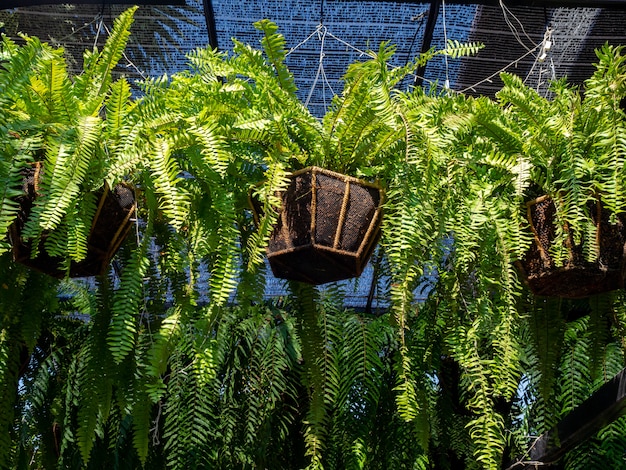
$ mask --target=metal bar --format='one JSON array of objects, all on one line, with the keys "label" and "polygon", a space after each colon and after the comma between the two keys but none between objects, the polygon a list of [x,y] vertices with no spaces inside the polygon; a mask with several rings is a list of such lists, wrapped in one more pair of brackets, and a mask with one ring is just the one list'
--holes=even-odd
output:
[{"label": "metal bar", "polygon": [[2,0],[2,5],[0,6],[0,10],[21,7],[27,7],[44,5],[67,4],[80,4],[111,5],[167,5],[180,6],[185,5],[185,0],[102,0],[76,0],[72,1],[64,0]]},{"label": "metal bar", "polygon": [[[596,1],[588,0],[520,0],[516,1],[508,0],[503,1],[507,7],[517,7],[521,6],[532,7],[552,7],[556,8],[560,7],[567,8],[615,8],[626,9],[626,0],[600,0]],[[448,0],[447,4],[476,5],[499,6],[499,0]],[[397,0],[396,1],[405,2],[408,0]]]},{"label": "metal bar", "polygon": [[[626,0],[600,0],[596,1],[590,0],[519,0],[515,1],[511,0],[504,0],[504,4],[508,7],[541,7],[586,8],[609,8],[626,9]],[[473,5],[500,6],[499,0],[445,0],[448,5],[456,4],[457,5]],[[429,2],[410,0],[392,0],[396,3],[405,3],[424,4]],[[390,1],[388,0],[368,0],[373,2],[380,1]]]},{"label": "metal bar", "polygon": [[[505,4],[509,7],[527,6],[528,7],[550,7],[579,8],[583,7],[590,8],[607,8],[626,9],[626,0],[600,0],[596,1],[588,0],[519,0],[514,2],[511,0],[506,0]],[[76,0],[72,1],[64,0],[3,0],[0,9],[7,9],[11,8],[50,4],[102,4],[102,0]],[[117,0],[111,1],[107,0],[105,4],[128,4],[151,5],[185,5],[185,0]],[[447,4],[499,6],[498,0],[448,0]],[[427,2],[412,0],[393,0],[397,3],[408,3],[423,4]],[[371,1],[389,1],[387,0],[368,0]]]},{"label": "metal bar", "polygon": [[626,414],[626,368],[621,371],[608,382],[604,384],[586,400],[559,421],[555,427],[541,435],[532,446],[527,455],[510,464],[506,469],[515,469],[534,470],[537,462],[546,465],[555,463],[567,452],[594,435],[600,430],[620,417]]},{"label": "metal bar", "polygon": [[216,24],[212,0],[203,0],[203,6],[207,28],[208,33],[209,45],[214,49],[219,49]]},{"label": "metal bar", "polygon": [[[438,18],[441,5],[441,0],[432,0],[430,4],[428,17],[421,49],[420,53],[424,53],[430,49],[434,31]],[[416,72],[416,76],[413,84],[418,87],[423,85],[423,78],[426,68],[426,64],[419,66]]]}]

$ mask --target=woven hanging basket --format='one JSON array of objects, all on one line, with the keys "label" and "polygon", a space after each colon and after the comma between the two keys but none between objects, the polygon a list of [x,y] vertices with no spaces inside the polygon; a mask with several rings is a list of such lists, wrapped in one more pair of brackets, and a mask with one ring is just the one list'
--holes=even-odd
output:
[{"label": "woven hanging basket", "polygon": [[[100,275],[105,273],[111,260],[132,227],[132,218],[136,209],[136,204],[134,192],[128,185],[118,183],[111,191],[107,183],[96,193],[98,203],[88,238],[87,245],[88,250],[87,256],[79,262],[71,261],[69,272],[69,277],[84,277]],[[32,258],[32,242],[21,238],[21,234],[37,195],[39,183],[42,173],[42,166],[38,161],[31,169],[25,170],[23,188],[25,195],[18,198],[20,209],[17,220],[10,226],[9,235],[13,248],[13,256],[15,261],[54,277],[61,278],[66,275],[66,271],[62,269],[63,260],[59,257],[50,256],[44,248],[46,234],[42,235],[37,256]]]},{"label": "woven hanging basket", "polygon": [[[268,260],[275,277],[299,281],[316,285],[356,277],[361,274],[378,241],[382,216],[381,207],[384,200],[384,191],[377,185],[317,167],[310,167],[293,173],[289,187],[281,194],[282,204],[276,225],[271,235],[267,251]],[[253,204],[258,219],[258,206]]]},{"label": "woven hanging basket", "polygon": [[[625,279],[626,219],[621,215],[617,217],[617,223],[613,224],[609,222],[610,213],[603,207],[598,199],[588,207],[597,232],[594,249],[598,252],[597,260],[593,262],[586,261],[583,252],[583,246],[575,244],[570,235],[566,242],[570,259],[562,266],[556,266],[550,252],[556,237],[556,206],[549,196],[543,196],[527,203],[527,217],[534,236],[533,244],[523,259],[516,264],[530,290],[536,295],[569,298],[575,299],[623,288]],[[565,232],[569,231],[566,225]]]}]

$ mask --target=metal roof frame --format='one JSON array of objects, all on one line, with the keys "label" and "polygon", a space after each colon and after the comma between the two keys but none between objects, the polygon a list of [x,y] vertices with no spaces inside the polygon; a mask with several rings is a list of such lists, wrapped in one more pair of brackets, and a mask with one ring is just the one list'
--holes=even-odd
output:
[{"label": "metal roof frame", "polygon": [[[3,0],[2,9],[52,4],[62,4],[66,3],[81,4],[99,4],[103,5],[112,4],[168,5],[181,5],[185,3],[184,0],[76,0],[72,1],[64,0]],[[509,1],[503,2],[510,7],[528,6],[535,7],[554,7],[577,8],[583,7],[596,8],[611,8],[626,9],[626,0],[600,0],[596,1],[586,0],[520,0],[513,2]],[[497,6],[501,3],[497,0],[448,0],[448,4]],[[398,3],[429,3],[440,2],[440,0],[435,0],[422,2],[414,0],[392,0]],[[380,1],[390,1],[388,0],[377,0]]]},{"label": "metal roof frame", "polygon": [[26,7],[46,5],[73,4],[84,4],[101,5],[103,6],[111,4],[146,5],[184,5],[186,0],[116,0],[112,1],[108,0],[76,0],[72,1],[64,0],[3,0],[3,3],[0,9],[8,9],[20,7]]}]

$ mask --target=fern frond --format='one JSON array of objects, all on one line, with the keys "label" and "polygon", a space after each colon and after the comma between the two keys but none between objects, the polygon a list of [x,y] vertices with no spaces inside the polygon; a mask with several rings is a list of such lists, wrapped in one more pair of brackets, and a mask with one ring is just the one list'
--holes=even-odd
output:
[{"label": "fern frond", "polygon": [[305,375],[304,380],[309,392],[310,401],[306,419],[307,424],[304,435],[306,446],[306,454],[311,457],[310,468],[321,468],[326,434],[327,434],[328,406],[326,395],[326,382],[327,378],[325,367],[329,363],[327,359],[330,353],[325,346],[325,337],[320,329],[321,321],[315,301],[317,293],[313,286],[293,282],[291,287],[297,299],[298,314],[300,319],[297,325],[302,347]]},{"label": "fern frond", "polygon": [[[71,208],[65,216],[65,220],[67,228],[67,238],[64,250],[69,258],[79,261],[85,258],[88,252],[87,243],[90,231],[91,223],[95,215],[96,209],[96,201],[92,193],[82,201],[81,208]],[[56,251],[52,248],[49,252]]]},{"label": "fern frond", "polygon": [[227,302],[230,296],[237,287],[238,275],[238,269],[240,261],[239,252],[239,232],[236,228],[237,217],[233,202],[234,195],[224,191],[214,199],[217,211],[220,215],[220,224],[217,235],[221,249],[216,254],[216,259],[212,266],[209,283],[211,288],[210,294],[213,305],[220,306]]},{"label": "fern frond", "polygon": [[163,139],[153,143],[151,149],[151,155],[150,165],[154,179],[154,185],[160,199],[160,205],[165,215],[169,217],[173,226],[178,229],[184,226],[186,221],[190,203],[188,192],[180,185],[180,169],[172,153],[172,149],[170,143]]},{"label": "fern frond", "polygon": [[198,123],[192,121],[189,131],[196,137],[201,145],[201,150],[206,166],[217,173],[222,178],[226,177],[231,158],[230,154],[225,149],[226,143],[224,139],[221,135],[216,122],[210,123],[206,123],[200,126]]},{"label": "fern frond", "polygon": [[[22,170],[30,160],[30,155],[18,154],[4,164],[0,164],[0,233],[5,234],[10,226],[14,221],[20,208],[19,204],[15,199],[22,195],[23,179]],[[10,248],[1,241],[0,241],[0,254]]]},{"label": "fern frond", "polygon": [[35,93],[39,93],[49,112],[52,120],[69,125],[73,124],[73,119],[77,112],[76,104],[71,95],[71,83],[66,68],[67,67],[63,57],[59,55],[54,55],[45,65],[41,79],[35,76],[32,80],[32,88]]},{"label": "fern frond", "polygon": [[462,43],[457,40],[449,39],[447,43],[445,48],[441,52],[441,54],[446,55],[454,59],[458,58],[477,54],[479,51],[485,47],[484,44],[478,42]]},{"label": "fern frond", "polygon": [[46,188],[48,192],[39,216],[39,222],[42,229],[50,231],[60,224],[63,217],[80,192],[80,184],[85,176],[90,162],[93,158],[98,145],[102,127],[100,118],[86,116],[78,122],[75,133],[71,132],[68,136],[69,141],[67,146],[62,143],[56,156],[56,160],[44,166],[47,176],[43,179],[49,178],[50,182]]},{"label": "fern frond", "polygon": [[161,375],[165,373],[172,350],[175,346],[181,333],[182,323],[181,316],[183,310],[179,307],[175,307],[168,311],[166,317],[161,324],[154,341],[148,353],[148,359],[146,367],[148,374],[156,379],[154,383],[148,386],[148,393],[153,402],[157,402],[165,391],[161,377]]},{"label": "fern frond", "polygon": [[251,195],[253,199],[259,201],[261,205],[261,212],[256,232],[249,237],[247,251],[249,259],[247,270],[251,271],[263,263],[265,255],[265,249],[268,244],[270,235],[277,218],[277,212],[282,203],[279,194],[288,187],[290,181],[288,178],[289,174],[284,164],[277,162],[271,162],[265,172],[266,180],[263,184],[253,189]]},{"label": "fern frond", "polygon": [[8,328],[4,327],[0,332],[0,389],[6,398],[0,405],[0,423],[2,423],[2,429],[0,429],[0,465],[9,469],[14,449],[13,443],[12,428],[14,424],[15,401],[18,378],[16,372],[19,365],[17,359],[19,352],[16,347],[15,334]]},{"label": "fern frond", "polygon": [[[110,322],[110,311],[105,308],[100,308],[96,311],[92,311],[93,327],[87,339],[80,349],[77,356],[76,385],[78,407],[76,437],[82,459],[85,464],[89,462],[91,453],[95,443],[95,436],[99,433],[111,410],[113,394],[113,375],[108,363],[109,357],[107,353],[106,337],[100,333]],[[108,289],[105,284],[102,289]]]},{"label": "fern frond", "polygon": [[138,7],[134,6],[124,11],[114,20],[113,28],[101,52],[95,50],[91,53],[86,53],[84,59],[83,75],[77,77],[75,88],[78,99],[84,114],[94,116],[98,114],[102,105],[108,94],[112,79],[111,75],[114,68],[121,58],[130,35],[130,28],[134,20],[134,14]]},{"label": "fern frond", "polygon": [[112,316],[107,335],[107,342],[113,359],[118,365],[134,349],[137,331],[137,318],[140,313],[140,307],[144,301],[144,279],[149,263],[147,255],[147,245],[149,238],[145,237],[141,246],[134,250],[132,257],[126,264],[122,273],[119,287],[113,295],[111,304]]},{"label": "fern frond", "polygon": [[286,92],[294,93],[297,91],[293,76],[284,64],[285,56],[286,58],[285,41],[283,35],[277,33],[278,28],[275,24],[268,20],[262,20],[254,23],[255,28],[263,32],[264,36],[261,41],[264,51],[276,73],[279,84]]},{"label": "fern frond", "polygon": [[106,108],[105,126],[106,134],[114,144],[123,136],[127,135],[129,131],[128,115],[130,110],[133,106],[131,103],[131,89],[127,79],[119,79],[112,84],[110,88],[111,92],[105,104]]}]

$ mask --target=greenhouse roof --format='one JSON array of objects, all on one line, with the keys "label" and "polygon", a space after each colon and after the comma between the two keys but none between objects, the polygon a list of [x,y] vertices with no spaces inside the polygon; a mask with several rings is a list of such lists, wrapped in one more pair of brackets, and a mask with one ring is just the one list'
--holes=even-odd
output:
[{"label": "greenhouse roof", "polygon": [[126,73],[132,76],[170,74],[186,66],[185,52],[209,44],[226,51],[232,48],[232,38],[258,46],[259,34],[251,24],[266,17],[278,24],[290,50],[288,65],[295,74],[301,97],[315,114],[322,115],[332,95],[341,90],[341,77],[349,63],[364,57],[368,50],[376,50],[384,40],[396,45],[395,65],[402,65],[428,47],[442,48],[447,40],[481,42],[486,46],[476,56],[446,61],[442,57],[432,62],[403,86],[449,87],[467,93],[492,95],[499,87],[498,73],[505,70],[518,74],[543,91],[549,79],[565,77],[578,84],[590,75],[595,58],[594,50],[605,43],[622,44],[626,42],[626,2],[617,0],[596,2],[570,1],[473,2],[453,1],[414,2],[410,1],[276,0],[242,2],[235,0],[149,0],[113,3],[108,0],[84,0],[73,4],[52,0],[4,0],[5,9],[0,12],[0,19],[9,35],[24,32],[65,46],[79,61],[82,50],[102,40],[115,17],[131,3],[141,3],[133,30]]}]

